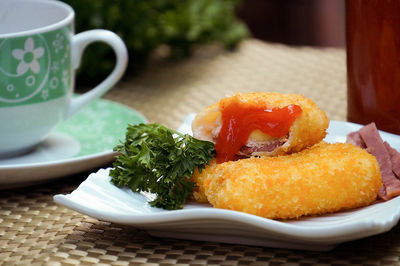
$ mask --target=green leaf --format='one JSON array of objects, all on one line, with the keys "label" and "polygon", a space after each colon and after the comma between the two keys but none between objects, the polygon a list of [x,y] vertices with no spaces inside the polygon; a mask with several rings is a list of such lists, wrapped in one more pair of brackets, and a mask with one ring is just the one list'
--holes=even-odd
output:
[{"label": "green leaf", "polygon": [[117,157],[113,165],[114,167],[110,172],[112,183],[119,187],[129,187],[132,191],[137,192],[144,191],[153,193],[157,196],[150,204],[153,206],[170,210],[182,208],[187,198],[193,191],[194,183],[189,180],[196,168],[200,171],[204,168],[215,155],[214,144],[210,142],[196,139],[189,135],[185,135],[163,126],[159,124],[141,124],[137,125],[129,125],[126,133],[125,142],[116,146],[114,149],[120,153]]},{"label": "green leaf", "polygon": [[[130,57],[127,74],[135,74],[144,68],[152,52],[162,45],[168,45],[171,49],[171,58],[181,58],[189,56],[193,47],[198,44],[209,43],[220,43],[229,48],[233,48],[241,40],[249,35],[248,28],[235,15],[235,9],[241,2],[237,0],[119,0],[103,0],[99,1],[91,0],[63,0],[74,8],[76,15],[75,25],[78,32],[99,28],[107,29],[116,33],[123,39],[127,46]],[[115,58],[113,50],[105,44],[96,43],[84,53],[78,75],[79,80],[78,84],[83,84],[91,82],[95,84],[103,79],[114,67]]]}]

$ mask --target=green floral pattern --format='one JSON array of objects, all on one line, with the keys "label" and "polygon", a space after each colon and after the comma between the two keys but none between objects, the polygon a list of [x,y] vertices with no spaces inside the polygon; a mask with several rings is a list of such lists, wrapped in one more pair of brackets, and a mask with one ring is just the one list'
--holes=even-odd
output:
[{"label": "green floral pattern", "polygon": [[71,87],[72,82],[71,55],[71,49],[70,44],[71,30],[69,25],[60,29],[41,34],[19,37],[0,39],[0,107],[5,107],[44,102],[64,96],[68,92]]},{"label": "green floral pattern", "polygon": [[117,103],[102,99],[95,100],[68,120],[57,127],[56,132],[67,134],[77,140],[80,144],[81,148],[79,153],[74,156],[77,157],[99,153],[112,150],[114,146],[124,139],[126,130],[128,124],[136,124],[146,122],[146,119],[138,112],[128,107]]}]

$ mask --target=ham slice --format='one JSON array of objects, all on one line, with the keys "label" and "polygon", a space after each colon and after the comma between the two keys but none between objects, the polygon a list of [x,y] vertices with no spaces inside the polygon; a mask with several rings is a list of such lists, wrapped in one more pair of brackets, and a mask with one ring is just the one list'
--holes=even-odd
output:
[{"label": "ham slice", "polygon": [[380,136],[375,124],[374,122],[363,127],[358,131],[350,133],[347,137],[347,142],[365,149],[370,153],[375,156],[379,164],[382,178],[383,186],[379,192],[379,197],[385,200],[391,199],[396,196],[400,195],[400,180],[398,179],[400,176],[400,153],[391,147],[388,143],[384,143]]},{"label": "ham slice", "polygon": [[367,148],[358,131],[354,132],[352,132],[347,135],[346,142],[362,148],[365,149]]},{"label": "ham slice", "polygon": [[286,140],[285,141],[278,139],[266,143],[262,143],[258,144],[257,143],[253,143],[253,145],[247,144],[240,149],[240,155],[244,155],[249,157],[253,155],[253,153],[257,153],[264,152],[269,153],[274,151],[278,148],[285,144]]},{"label": "ham slice", "polygon": [[389,153],[391,159],[392,165],[392,169],[393,173],[398,177],[396,178],[400,178],[400,153],[389,145],[387,142],[384,142],[385,147],[386,149]]}]

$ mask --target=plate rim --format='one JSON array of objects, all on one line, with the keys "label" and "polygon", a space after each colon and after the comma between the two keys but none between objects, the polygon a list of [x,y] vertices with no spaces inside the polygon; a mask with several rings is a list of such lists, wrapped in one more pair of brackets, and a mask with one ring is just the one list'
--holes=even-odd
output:
[{"label": "plate rim", "polygon": [[[62,159],[51,161],[31,163],[21,164],[12,164],[0,165],[0,171],[5,170],[11,170],[15,169],[24,168],[44,167],[50,165],[57,165],[65,163],[73,163],[76,161],[95,159],[110,155],[116,152],[111,149],[101,152],[83,155],[77,157],[73,157]],[[143,123],[147,123],[148,121],[146,117],[142,114],[136,110],[126,105],[106,99],[101,98],[97,99],[98,100],[107,102],[114,105],[118,105],[128,111],[135,113],[139,118],[143,120]],[[63,132],[59,132],[55,129],[50,135],[60,133],[70,136]]]},{"label": "plate rim", "polygon": [[[105,221],[134,226],[148,230],[157,231],[158,226],[164,224],[170,224],[176,222],[189,222],[194,221],[201,222],[205,220],[234,222],[234,224],[241,225],[250,226],[266,233],[273,232],[281,236],[285,236],[294,240],[303,239],[306,244],[319,243],[325,245],[331,245],[374,235],[388,231],[396,225],[400,217],[400,204],[396,205],[396,211],[390,215],[385,217],[384,221],[378,222],[374,219],[365,220],[360,218],[341,223],[335,221],[331,224],[314,227],[290,223],[294,220],[282,221],[269,219],[246,213],[237,211],[214,208],[206,204],[199,204],[195,203],[199,208],[175,210],[171,211],[163,210],[154,213],[132,212],[116,216],[112,213],[106,213],[100,209],[96,209],[77,203],[73,193],[64,195],[59,193],[53,197],[55,202],[83,214]],[[91,174],[87,180],[91,182],[96,179],[97,175],[102,171],[109,169],[101,169],[97,172]],[[392,204],[400,202],[400,197],[391,200]],[[102,178],[108,178],[108,180],[101,180],[109,183],[109,175]],[[304,217],[307,219],[314,219],[322,216],[316,217]],[[384,201],[382,204],[389,203]]]}]

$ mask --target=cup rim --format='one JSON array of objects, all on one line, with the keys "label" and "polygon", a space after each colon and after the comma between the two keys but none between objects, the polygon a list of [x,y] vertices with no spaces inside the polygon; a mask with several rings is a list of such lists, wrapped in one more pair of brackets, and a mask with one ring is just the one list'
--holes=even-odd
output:
[{"label": "cup rim", "polygon": [[[0,39],[5,38],[10,38],[26,36],[39,34],[41,33],[53,31],[63,27],[66,26],[72,22],[75,16],[75,13],[72,7],[65,3],[60,1],[50,0],[35,0],[36,3],[40,2],[43,3],[52,4],[60,7],[64,9],[68,12],[68,15],[64,18],[52,24],[28,30],[9,33],[1,34],[0,32]],[[0,0],[3,2],[12,2],[14,3],[19,1],[20,2],[34,2],[31,0]]]}]

